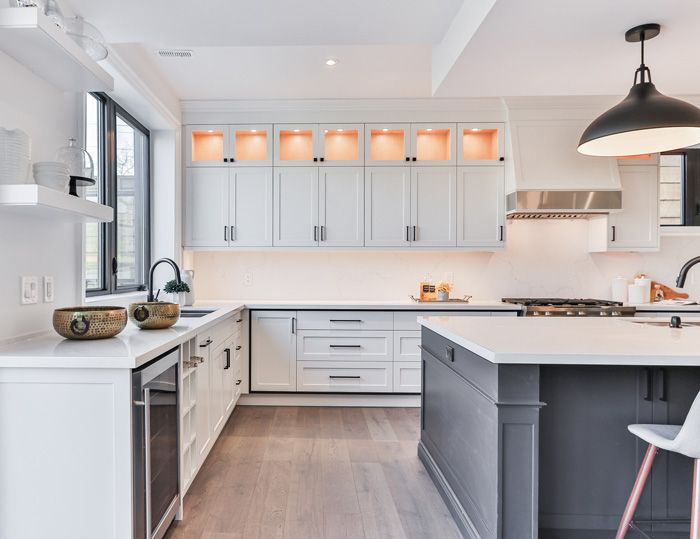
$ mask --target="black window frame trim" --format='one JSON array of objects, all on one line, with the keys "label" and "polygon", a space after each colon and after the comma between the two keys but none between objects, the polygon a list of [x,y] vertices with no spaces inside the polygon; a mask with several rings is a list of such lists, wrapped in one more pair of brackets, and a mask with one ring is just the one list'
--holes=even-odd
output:
[{"label": "black window frame trim", "polygon": [[684,149],[662,152],[661,155],[683,155],[682,168],[681,197],[681,224],[661,224],[660,226],[665,229],[681,229],[685,227],[696,227],[700,226],[700,149],[696,148],[684,148]]},{"label": "black window frame trim", "polygon": [[[101,274],[102,288],[85,289],[85,297],[92,297],[132,293],[146,290],[152,252],[151,228],[152,210],[151,206],[152,192],[151,147],[150,131],[127,111],[109,96],[101,92],[89,92],[92,96],[102,103],[100,115],[102,128],[98,136],[99,150],[102,155],[102,173],[103,183],[100,202],[113,208],[115,216],[113,222],[100,224],[101,231],[100,240],[102,255]],[[146,186],[143,190],[144,198],[144,249],[143,270],[144,282],[137,285],[117,286],[117,271],[116,264],[118,248],[117,229],[117,190],[118,186],[116,166],[116,129],[117,115],[128,124],[142,133],[146,138],[147,151],[145,155]]]}]

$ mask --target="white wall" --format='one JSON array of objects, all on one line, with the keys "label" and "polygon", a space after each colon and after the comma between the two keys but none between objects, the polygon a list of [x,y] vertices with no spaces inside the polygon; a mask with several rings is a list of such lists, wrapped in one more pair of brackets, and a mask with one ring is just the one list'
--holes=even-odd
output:
[{"label": "white wall", "polygon": [[[436,279],[443,279],[445,272],[454,272],[456,294],[469,294],[478,299],[497,299],[508,296],[566,296],[610,298],[610,280],[617,275],[632,277],[638,272],[646,272],[654,279],[672,286],[683,262],[700,253],[700,237],[662,237],[662,250],[657,253],[588,254],[588,224],[586,220],[522,221],[508,222],[507,250],[496,253],[442,252],[436,251],[335,251],[331,252],[320,249],[302,252],[194,252],[195,283],[197,299],[288,299],[292,300],[323,299],[406,299],[408,295],[417,293],[417,283],[428,272]],[[700,298],[700,265],[689,274],[686,290],[694,297]],[[245,273],[252,274],[252,286],[244,286]]]},{"label": "white wall", "polygon": [[[0,209],[0,313],[0,340],[50,328],[53,307],[74,305],[79,298],[79,266],[81,231],[79,226],[51,220],[39,221],[31,214],[10,214]],[[0,52],[0,72],[2,76],[0,87],[0,126],[7,128],[21,128],[32,137],[32,161],[54,160],[55,151],[66,144],[69,137],[79,135],[79,96],[75,94],[64,94],[52,87],[4,54]],[[20,275],[52,275],[55,280],[55,304],[42,304],[25,306],[20,305]]]}]

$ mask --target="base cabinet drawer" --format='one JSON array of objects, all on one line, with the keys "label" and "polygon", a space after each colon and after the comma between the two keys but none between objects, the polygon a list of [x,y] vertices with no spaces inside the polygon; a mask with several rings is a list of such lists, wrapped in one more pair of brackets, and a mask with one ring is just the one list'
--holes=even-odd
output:
[{"label": "base cabinet drawer", "polygon": [[393,313],[380,311],[299,311],[297,317],[298,330],[384,330],[391,331],[393,328]]},{"label": "base cabinet drawer", "polygon": [[393,391],[396,393],[420,393],[421,389],[421,361],[414,361],[412,362],[402,362],[394,363],[393,368],[394,379],[393,382]]},{"label": "base cabinet drawer", "polygon": [[393,362],[339,362],[297,361],[297,391],[304,392],[367,392],[388,393],[392,392],[393,380]]},{"label": "base cabinet drawer", "polygon": [[304,361],[376,361],[381,362],[392,361],[393,351],[393,331],[347,331],[301,330],[297,334],[297,360]]}]

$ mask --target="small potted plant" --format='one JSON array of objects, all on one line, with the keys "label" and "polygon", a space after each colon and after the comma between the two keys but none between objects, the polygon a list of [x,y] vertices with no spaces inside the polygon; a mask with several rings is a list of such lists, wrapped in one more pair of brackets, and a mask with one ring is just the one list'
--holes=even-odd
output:
[{"label": "small potted plant", "polygon": [[167,293],[172,294],[173,298],[173,303],[177,303],[181,306],[184,306],[186,301],[185,294],[190,292],[190,288],[186,283],[182,282],[179,283],[175,280],[169,280],[165,285],[163,290]]},{"label": "small potted plant", "polygon": [[449,295],[451,291],[451,287],[450,283],[446,282],[439,282],[436,287],[437,297],[438,301],[449,301]]}]

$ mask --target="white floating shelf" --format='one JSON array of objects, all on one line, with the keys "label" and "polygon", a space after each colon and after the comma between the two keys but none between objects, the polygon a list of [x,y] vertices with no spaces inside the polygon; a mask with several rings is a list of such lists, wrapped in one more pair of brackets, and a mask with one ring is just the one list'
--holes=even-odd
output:
[{"label": "white floating shelf", "polygon": [[0,185],[0,214],[9,211],[21,212],[25,214],[67,221],[84,222],[112,222],[114,215],[113,208],[46,187],[34,184],[20,184],[18,185]]},{"label": "white floating shelf", "polygon": [[111,91],[114,86],[113,78],[101,67],[74,41],[59,28],[55,24],[51,19],[34,7],[9,7],[0,9],[0,50],[12,57],[38,76],[64,91]]}]

